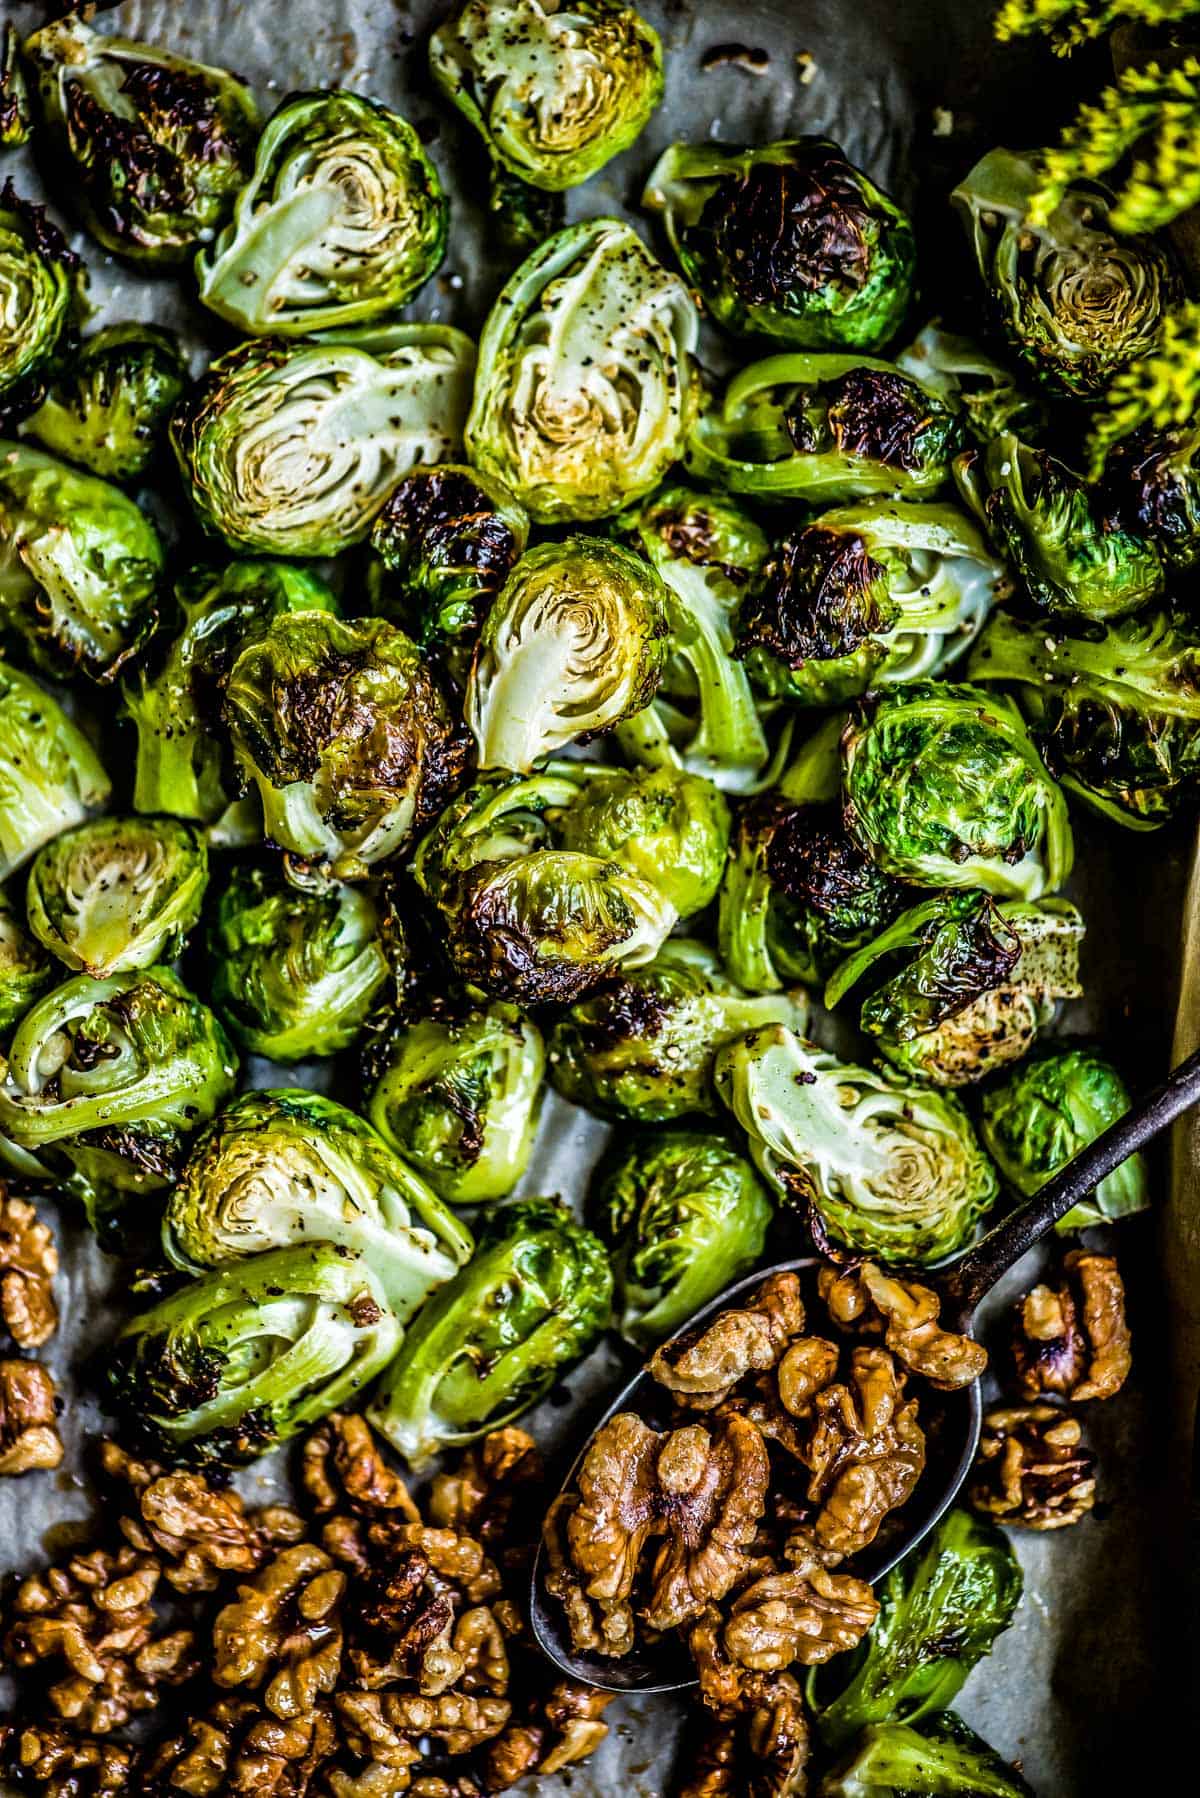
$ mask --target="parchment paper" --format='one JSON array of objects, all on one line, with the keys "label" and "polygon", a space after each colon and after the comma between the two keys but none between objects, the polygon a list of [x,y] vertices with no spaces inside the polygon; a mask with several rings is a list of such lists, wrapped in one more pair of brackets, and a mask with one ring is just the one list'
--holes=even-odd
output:
[{"label": "parchment paper", "polygon": [[[995,142],[1043,143],[1071,102],[1070,85],[1088,74],[1027,51],[1003,51],[990,40],[991,0],[751,0],[736,5],[644,2],[667,45],[667,101],[641,142],[571,200],[573,217],[634,205],[643,175],[674,136],[759,140],[795,132],[825,132],[912,206],[933,237],[923,279],[939,305],[961,266],[944,196],[980,153]],[[1153,1225],[1136,1222],[1121,1232],[1136,1338],[1135,1374],[1124,1396],[1099,1411],[1090,1435],[1101,1458],[1103,1501],[1092,1521],[1056,1536],[1018,1538],[1028,1588],[1017,1623],[964,1689],[962,1711],[1005,1755],[1020,1758],[1040,1798],[1093,1798],[1154,1789],[1145,1783],[1162,1642],[1179,1610],[1176,1563],[1162,1555],[1157,1521],[1170,1416],[1160,1255]],[[503,275],[488,250],[481,163],[474,141],[431,93],[424,71],[425,39],[445,0],[408,6],[375,0],[128,0],[99,22],[239,69],[269,108],[290,89],[339,83],[397,105],[429,138],[455,207],[446,265],[410,310],[475,328]],[[1183,832],[1143,837],[1087,825],[1077,890],[1091,926],[1084,960],[1090,1000],[1062,1021],[1069,1032],[1102,1030],[1136,1086],[1165,1069],[1174,1005],[1186,848]],[[66,1400],[67,1461],[63,1472],[0,1483],[0,1563],[18,1570],[62,1551],[91,1511],[79,1448],[100,1420],[77,1377],[83,1361],[112,1331],[115,1270],[71,1215],[61,1218],[63,1327],[49,1354]],[[539,1791],[583,1798],[652,1798],[669,1790],[680,1711],[659,1699],[612,1706],[610,1743],[568,1779],[540,1781]],[[161,319],[183,329],[198,352],[218,339],[181,282],[133,275],[81,236],[102,318]],[[526,1189],[581,1198],[605,1132],[551,1099]],[[606,1345],[534,1417],[540,1438],[567,1450],[625,1363]],[[1200,1239],[1171,1225],[1171,1302],[1182,1312],[1200,1276]],[[730,66],[702,72],[704,53],[731,40],[771,53],[765,76]],[[7,0],[0,12],[29,31],[44,16],[41,5]],[[105,746],[118,786],[129,777],[128,744],[106,734]],[[26,153],[7,159],[23,193],[42,192]],[[246,1489],[258,1499],[274,1489],[277,1469],[265,1465],[249,1474]],[[251,1084],[280,1083],[266,1063],[251,1064]],[[322,1082],[316,1068],[283,1072],[282,1081]],[[726,347],[709,333],[704,357],[719,364]],[[1192,966],[1194,1015],[1200,1021],[1200,968]],[[1200,1366],[1200,1346],[1189,1336],[1193,1381]]]}]

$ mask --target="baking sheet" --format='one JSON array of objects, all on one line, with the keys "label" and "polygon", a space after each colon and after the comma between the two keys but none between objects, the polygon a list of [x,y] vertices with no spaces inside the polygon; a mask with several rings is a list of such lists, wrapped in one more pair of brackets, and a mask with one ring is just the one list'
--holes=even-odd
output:
[{"label": "baking sheet", "polygon": [[[572,217],[632,206],[651,161],[674,136],[759,140],[800,131],[827,133],[911,206],[935,236],[923,280],[939,297],[957,277],[956,239],[945,231],[945,194],[981,151],[997,141],[1044,140],[1090,69],[1086,58],[1069,69],[1029,49],[1000,49],[990,39],[991,0],[750,0],[738,5],[645,2],[642,9],[662,32],[667,50],[667,101],[641,141],[571,200]],[[967,1684],[959,1708],[1005,1755],[1020,1759],[1040,1798],[1086,1798],[1146,1789],[1148,1720],[1161,1697],[1162,1643],[1172,1640],[1178,1609],[1178,1562],[1161,1552],[1164,1447],[1173,1419],[1157,1224],[1138,1219],[1121,1233],[1135,1332],[1135,1373],[1123,1396],[1098,1410],[1090,1435],[1102,1461],[1102,1501],[1095,1516],[1071,1532],[1017,1540],[1028,1584],[1017,1622]],[[477,145],[430,93],[424,65],[426,35],[447,6],[367,0],[127,0],[98,22],[239,69],[268,109],[291,88],[337,83],[396,104],[427,137],[455,206],[447,262],[409,311],[475,328],[502,275],[488,252]],[[1175,1002],[1178,937],[1189,845],[1183,830],[1142,837],[1090,824],[1081,830],[1082,866],[1075,887],[1091,926],[1084,959],[1090,997],[1062,1020],[1069,1032],[1102,1031],[1135,1085],[1148,1083],[1166,1067]],[[112,1327],[114,1268],[71,1216],[61,1220],[63,1327],[49,1355],[66,1399],[67,1462],[59,1473],[0,1483],[0,1562],[21,1569],[61,1550],[89,1515],[90,1497],[79,1472],[81,1443],[99,1420],[72,1375]],[[669,1793],[680,1711],[659,1699],[613,1704],[609,1743],[568,1779],[539,1781],[539,1792],[585,1798]],[[198,351],[212,343],[212,324],[177,282],[133,275],[80,236],[101,318],[161,319],[184,331]],[[552,1098],[526,1188],[581,1198],[605,1131]],[[539,1437],[567,1449],[624,1364],[607,1345],[534,1416]],[[1192,1235],[1190,1272],[1174,1252],[1194,1196],[1187,1191],[1166,1216],[1175,1313],[1194,1313],[1200,1282],[1200,1235]],[[770,52],[766,74],[701,66],[706,52],[732,40]],[[7,0],[0,12],[28,32],[46,15],[42,4]],[[27,153],[7,159],[22,192],[41,192]],[[1192,966],[1195,1040],[1200,1041],[1200,942]],[[270,1468],[249,1474],[255,1497],[273,1489]],[[251,1084],[277,1083],[268,1064],[250,1064]],[[1192,1320],[1193,1376],[1200,1383],[1200,1328]],[[704,358],[718,364],[727,346],[708,334]],[[111,769],[119,784],[130,772],[124,745]]]}]

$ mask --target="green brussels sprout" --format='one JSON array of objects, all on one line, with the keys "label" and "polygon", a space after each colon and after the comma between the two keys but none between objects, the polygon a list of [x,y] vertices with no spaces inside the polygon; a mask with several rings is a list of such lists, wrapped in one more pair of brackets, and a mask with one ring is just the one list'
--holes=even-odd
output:
[{"label": "green brussels sprout", "polygon": [[844,1758],[824,1776],[815,1798],[1035,1798],[1031,1788],[1019,1773],[951,1711],[930,1715],[917,1727],[901,1722],[880,1723],[866,1728]]},{"label": "green brussels sprout", "polygon": [[[1054,1053],[1014,1069],[984,1094],[981,1135],[1007,1183],[1023,1197],[1032,1196],[1042,1185],[1128,1111],[1132,1102],[1122,1077],[1105,1058],[1092,1050],[1072,1048]],[[1120,1219],[1146,1209],[1150,1202],[1147,1168],[1143,1155],[1135,1153],[1101,1181],[1088,1198],[1071,1209],[1058,1225],[1062,1232]]]},{"label": "green brussels sprout", "polygon": [[602,1243],[553,1200],[534,1198],[501,1207],[490,1216],[470,1264],[423,1306],[368,1410],[369,1419],[413,1468],[420,1468],[444,1448],[470,1441],[511,1421],[539,1399],[565,1370],[584,1355],[610,1319],[613,1275]]},{"label": "green brussels sprout", "polygon": [[373,611],[396,618],[422,649],[437,659],[459,688],[465,687],[473,652],[489,608],[525,549],[529,531],[528,513],[501,483],[464,466],[448,464],[413,471],[395,487],[375,522],[370,541],[380,561],[372,568]]},{"label": "green brussels sprout", "polygon": [[489,231],[489,252],[499,252],[505,267],[510,268],[522,260],[548,237],[564,228],[567,219],[564,191],[539,189],[518,178],[493,156],[490,160],[488,189]]},{"label": "green brussels sprout", "polygon": [[699,320],[685,287],[651,256],[627,222],[601,217],[568,227],[543,243],[510,277],[487,318],[481,339],[474,398],[465,433],[468,455],[481,472],[505,481],[536,522],[582,521],[609,515],[652,491],[681,454],[695,401],[693,362]]},{"label": "green brussels sprout", "polygon": [[720,893],[718,929],[721,955],[730,976],[751,993],[777,991],[789,980],[818,986],[848,953],[873,939],[890,924],[904,903],[904,888],[874,864],[847,832],[834,804],[794,804],[773,792],[752,801],[740,814]]},{"label": "green brussels sprout", "polygon": [[435,815],[463,776],[466,747],[430,671],[408,636],[382,619],[341,620],[327,611],[282,612],[241,648],[227,676],[221,708],[241,773],[259,791],[267,837],[296,856],[324,863],[336,879],[361,879],[372,866],[396,854],[424,821]]},{"label": "green brussels sprout", "polygon": [[589,1201],[589,1217],[612,1254],[616,1286],[616,1322],[623,1335],[647,1351],[684,1326],[693,1315],[760,1259],[772,1213],[771,1201],[750,1163],[719,1134],[674,1128],[647,1132],[609,1158]]},{"label": "green brussels sprout", "polygon": [[292,343],[281,339],[249,340],[215,360],[172,417],[171,439],[189,497],[203,525],[232,545],[272,555],[313,558],[335,555],[364,538],[395,484],[418,463],[441,462],[460,446],[475,352],[468,338],[447,326],[395,325],[384,337]]},{"label": "green brussels sprout", "polygon": [[123,689],[124,703],[138,731],[133,800],[135,811],[210,823],[224,811],[231,798],[227,751],[220,733],[220,704],[230,668],[242,646],[259,636],[282,612],[336,610],[334,595],[325,582],[308,569],[283,562],[243,558],[222,568],[194,566],[174,586],[182,627],[150,673],[144,665]]},{"label": "green brussels sprout", "polygon": [[44,209],[19,199],[9,178],[0,192],[0,396],[7,409],[38,397],[38,378],[71,340],[86,310],[86,272],[57,227],[48,219]]},{"label": "green brussels sprout", "polygon": [[25,927],[6,894],[0,889],[0,1036],[6,1035],[25,1013],[53,978],[54,962]]},{"label": "green brussels sprout", "polygon": [[817,505],[882,495],[916,499],[930,495],[946,484],[963,437],[958,417],[942,400],[890,364],[848,354],[774,354],[735,373],[718,399],[694,417],[686,447],[686,466],[701,481],[769,503],[805,499]]},{"label": "green brussels sprout", "polygon": [[614,0],[574,0],[562,9],[552,0],[469,0],[460,11],[437,29],[430,40],[430,67],[435,83],[483,137],[492,158],[513,175],[537,189],[559,191],[581,184],[636,140],[661,100],[664,80],[661,44],[656,31],[631,7]]},{"label": "green brussels sprout", "polygon": [[207,931],[213,1002],[238,1042],[247,1050],[283,1063],[334,1054],[354,1042],[392,969],[381,935],[381,921],[374,899],[357,887],[334,882],[299,888],[273,867],[244,864],[233,867],[221,892]]},{"label": "green brussels sprout", "polygon": [[879,961],[904,957],[900,965],[862,1004],[859,1026],[902,1073],[950,1087],[972,1083],[1027,1054],[1041,1029],[1053,1020],[1060,1001],[1082,996],[1077,965],[1085,926],[1077,909],[1065,899],[995,904],[985,893],[943,894],[914,905],[872,941],[852,953],[833,974],[825,990],[825,1004],[832,1009]]},{"label": "green brussels sprout", "polygon": [[179,264],[223,223],[250,169],[259,123],[257,108],[248,89],[231,74],[140,42],[96,32],[78,11],[34,31],[25,44],[46,130],[67,171],[66,182],[92,235],[108,250],[137,261],[161,265]]},{"label": "green brussels sprout", "polygon": [[882,1261],[927,1265],[964,1249],[1000,1191],[996,1172],[977,1140],[968,1115],[954,1096],[906,1080],[889,1070],[874,1071],[846,1064],[777,1023],[735,1040],[718,1050],[714,1071],[715,1090],[747,1133],[751,1153],[762,1174],[788,1201],[808,1205],[819,1233]]},{"label": "green brussels sprout", "polygon": [[484,1007],[442,1008],[435,1015],[398,1025],[375,1058],[373,1090],[367,1107],[370,1120],[387,1142],[417,1168],[441,1198],[451,1204],[474,1205],[507,1197],[528,1167],[538,1123],[545,1069],[544,1042],[539,1028],[512,1005],[497,1001]]},{"label": "green brussels sprout", "polygon": [[374,1270],[397,1322],[404,1325],[430,1294],[471,1257],[472,1238],[417,1174],[395,1155],[363,1118],[318,1093],[288,1089],[244,1093],[200,1135],[165,1206],[161,1240],[171,1264],[195,1274],[318,1238],[363,1257]]},{"label": "green brussels sprout", "polygon": [[668,654],[667,591],[655,571],[632,551],[598,538],[577,535],[540,545],[522,556],[497,595],[484,622],[468,680],[464,716],[478,744],[480,766],[528,773],[538,761],[575,741],[586,741],[639,711],[654,698]]},{"label": "green brussels sprout", "polygon": [[562,764],[554,771],[573,776],[580,784],[580,794],[557,819],[562,848],[615,862],[657,889],[683,920],[704,909],[718,894],[730,838],[730,810],[721,792],[705,778],[669,768],[624,771],[593,764]]},{"label": "green brussels sprout", "polygon": [[802,349],[879,349],[897,332],[907,310],[915,277],[916,249],[912,225],[902,210],[831,142],[810,136],[741,149],[721,144],[672,144],[650,174],[642,199],[643,207],[663,215],[666,230],[687,279],[699,290],[711,315],[734,332],[772,336]]},{"label": "green brussels sprout", "polygon": [[803,1031],[808,1023],[809,1003],[803,992],[756,996],[744,992],[725,974],[718,956],[702,942],[672,937],[646,966],[626,970],[574,1004],[554,1025],[549,1040],[550,1083],[562,1096],[604,1116],[648,1124],[696,1114],[717,1114],[720,1108],[713,1088],[714,1058],[721,1047],[748,1032],[776,1022]]},{"label": "green brussels sprout", "polygon": [[895,359],[896,366],[958,414],[971,438],[985,446],[1004,431],[1036,441],[1047,428],[1047,413],[1040,397],[1021,388],[1011,370],[966,337],[944,331],[937,321],[927,325]]},{"label": "green brussels sprout", "polygon": [[372,100],[341,90],[289,95],[269,120],[258,143],[252,176],[237,193],[230,222],[196,257],[200,300],[229,324],[250,336],[297,336],[372,319],[402,307],[438,267],[445,249],[449,207],[436,171],[414,130],[399,114]]},{"label": "green brussels sprout", "polygon": [[197,920],[208,881],[208,851],[203,838],[190,826],[172,819],[101,817],[82,824],[43,845],[31,864],[27,892],[28,925],[38,940],[69,968],[99,978],[173,961]]},{"label": "green brussels sprout", "polygon": [[975,526],[952,506],[875,501],[828,512],[778,543],[742,603],[737,624],[737,650],[753,683],[770,696],[810,706],[837,704],[874,688],[943,674],[972,644],[996,599],[1009,588],[1003,564],[992,557]]},{"label": "green brussels sprout", "polygon": [[920,681],[890,691],[851,722],[843,738],[844,790],[849,828],[859,843],[884,871],[919,886],[978,887],[997,896],[1034,900],[1061,887],[1072,867],[1073,843],[1064,797],[1043,764],[1013,701],[978,686]]},{"label": "green brussels sprout", "polygon": [[249,1461],[315,1424],[328,1413],[352,1402],[394,1356],[403,1330],[388,1306],[382,1282],[366,1258],[329,1242],[278,1250],[233,1263],[185,1286],[125,1325],[108,1355],[106,1373],[113,1400],[155,1450],[173,1463],[226,1464]]},{"label": "green brussels sprout", "polygon": [[1007,433],[984,448],[967,452],[956,462],[955,475],[963,498],[976,512],[1021,579],[1032,601],[1046,609],[1103,621],[1120,618],[1162,596],[1165,572],[1159,552],[1150,539],[1129,531],[1104,514],[1101,498],[1065,465],[1044,451],[1029,448]]},{"label": "green brussels sprout", "polygon": [[1160,431],[1142,429],[1116,443],[1107,455],[1100,497],[1109,518],[1122,531],[1153,544],[1169,569],[1188,573],[1200,563],[1200,422]]},{"label": "green brussels sprout", "polygon": [[112,789],[109,779],[89,739],[48,693],[26,674],[0,660],[0,880],[5,880],[56,835],[83,821],[90,812],[106,805]]},{"label": "green brussels sprout", "polygon": [[117,488],[23,442],[0,440],[0,628],[23,639],[39,668],[60,678],[79,670],[98,682],[111,682],[142,645],[156,624],[158,591],[165,553],[155,528],[130,497]]},{"label": "green brussels sprout", "polygon": [[15,24],[10,21],[4,24],[0,40],[0,148],[18,147],[28,142],[33,132],[31,99],[21,57],[21,43],[20,34]]},{"label": "green brussels sprout", "polygon": [[165,441],[169,417],[187,385],[187,369],[177,337],[171,331],[149,324],[129,323],[105,327],[87,338],[66,368],[58,372],[38,407],[24,423],[48,450],[103,479],[131,483],[146,474]]},{"label": "green brussels sprout", "polygon": [[952,1703],[973,1667],[990,1652],[997,1637],[1011,1625],[1024,1588],[1021,1568],[1007,1536],[995,1525],[962,1509],[950,1509],[923,1543],[891,1570],[875,1591],[881,1608],[877,1620],[852,1659],[841,1655],[825,1667],[812,1669],[808,1689],[822,1739],[836,1750],[845,1746],[863,1727],[895,1721],[911,1725]]},{"label": "green brussels sprout", "polygon": [[1030,223],[1031,203],[1043,180],[1035,158],[996,148],[979,161],[951,196],[965,224],[998,327],[1008,343],[1052,393],[1083,399],[1099,398],[1117,371],[1152,348],[1165,316],[1182,296],[1180,279],[1166,246],[1151,238],[1114,235],[1109,226],[1110,191],[1092,181],[1074,183],[1044,226]]}]

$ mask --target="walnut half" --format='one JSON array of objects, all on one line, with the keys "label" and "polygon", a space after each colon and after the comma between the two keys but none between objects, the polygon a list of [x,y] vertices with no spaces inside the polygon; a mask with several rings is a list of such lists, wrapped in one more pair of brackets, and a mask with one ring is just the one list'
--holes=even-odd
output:
[{"label": "walnut half", "polygon": [[15,1475],[38,1469],[53,1469],[62,1462],[64,1450],[57,1428],[58,1409],[54,1381],[48,1369],[35,1362],[15,1359],[0,1360],[0,1475]]},{"label": "walnut half", "polygon": [[1111,1397],[1120,1390],[1131,1368],[1131,1339],[1125,1316],[1124,1289],[1115,1257],[1075,1249],[1064,1258],[1061,1280],[1054,1285],[1039,1283],[1013,1309],[1013,1357],[1019,1391],[1029,1401],[1050,1393],[1077,1402]]},{"label": "walnut half", "polygon": [[53,1281],[58,1271],[58,1255],[52,1230],[40,1221],[32,1205],[10,1194],[0,1181],[0,1315],[5,1329],[19,1348],[26,1350],[44,1345],[57,1329],[58,1313],[53,1294]]},{"label": "walnut half", "polygon": [[1043,1404],[996,1409],[986,1414],[974,1476],[967,1491],[971,1507],[1002,1522],[1044,1531],[1074,1525],[1095,1505],[1095,1458],[1083,1445],[1079,1420],[1057,1406]]}]

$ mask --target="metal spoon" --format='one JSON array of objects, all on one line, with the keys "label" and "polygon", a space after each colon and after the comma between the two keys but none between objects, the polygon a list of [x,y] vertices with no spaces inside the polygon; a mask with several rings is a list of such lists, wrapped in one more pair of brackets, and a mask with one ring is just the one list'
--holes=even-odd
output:
[{"label": "metal spoon", "polygon": [[[1001,1278],[1078,1203],[1129,1156],[1139,1150],[1200,1099],[1200,1049],[1161,1084],[1064,1167],[1031,1198],[990,1231],[950,1268],[919,1272],[921,1283],[935,1286],[942,1298],[941,1321],[950,1329],[971,1335],[980,1305]],[[983,1405],[980,1382],[959,1392],[934,1395],[926,1468],[908,1505],[896,1515],[896,1529],[853,1558],[852,1571],[869,1582],[876,1581],[923,1539],[958,1496],[973,1463],[980,1439]],[[682,1643],[672,1635],[619,1659],[575,1652],[561,1605],[546,1589],[545,1547],[539,1547],[532,1575],[531,1618],[536,1640],[549,1659],[572,1678],[607,1691],[657,1693],[682,1690],[696,1684],[694,1669]],[[668,1428],[673,1398],[643,1369],[619,1392],[595,1430],[620,1411],[634,1411],[654,1428]],[[755,1271],[697,1312],[684,1329],[696,1329],[758,1287],[770,1273],[815,1269],[821,1262],[811,1255]],[[570,1489],[590,1442],[587,1438],[561,1489]]]}]

